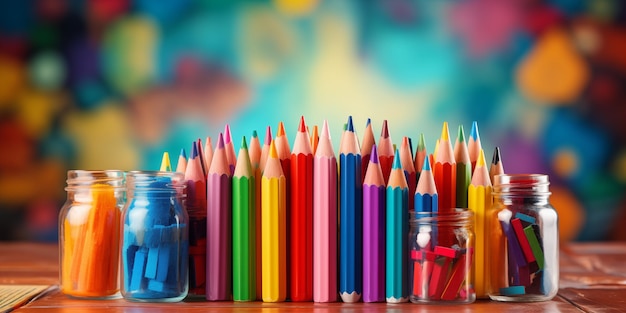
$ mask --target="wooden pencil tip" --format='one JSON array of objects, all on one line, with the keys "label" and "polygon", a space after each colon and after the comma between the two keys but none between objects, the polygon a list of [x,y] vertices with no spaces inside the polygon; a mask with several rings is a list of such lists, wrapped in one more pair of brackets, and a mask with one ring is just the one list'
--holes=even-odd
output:
[{"label": "wooden pencil tip", "polygon": [[191,158],[192,159],[196,158],[198,155],[198,150],[197,146],[198,144],[195,140],[192,145]]},{"label": "wooden pencil tip", "polygon": [[486,162],[485,158],[484,151],[483,149],[480,149],[478,160],[477,159],[476,167],[482,166],[482,167],[486,166]]},{"label": "wooden pencil tip", "polygon": [[346,130],[352,132],[354,132],[354,128],[352,118],[352,116],[349,116],[348,119],[348,121],[346,125]]},{"label": "wooden pencil tip", "polygon": [[220,149],[224,148],[225,144],[224,139],[224,137],[222,133],[221,133],[218,135],[218,139],[217,148]]},{"label": "wooden pencil tip", "polygon": [[282,136],[284,136],[286,134],[284,124],[282,121],[280,123],[279,121],[277,133],[277,137]]},{"label": "wooden pencil tip", "polygon": [[185,158],[183,159],[187,159],[187,157],[186,152],[184,148],[181,148],[180,157]]},{"label": "wooden pencil tip", "polygon": [[425,158],[423,166],[422,171],[430,171],[431,169],[430,159],[428,155],[426,155]]},{"label": "wooden pencil tip", "polygon": [[420,133],[420,137],[418,143],[417,150],[420,151],[424,151],[426,149],[425,145],[425,141],[424,134],[422,133]]},{"label": "wooden pencil tip", "polygon": [[370,158],[370,162],[377,163],[379,163],[379,161],[377,149],[375,143],[372,147]]},{"label": "wooden pencil tip", "polygon": [[389,133],[387,120],[383,120],[383,123],[381,133],[381,137],[383,138],[387,138],[389,137]]},{"label": "wooden pencil tip", "polygon": [[448,141],[449,139],[449,131],[448,124],[449,123],[445,122],[443,124],[441,136],[441,141]]},{"label": "wooden pencil tip", "polygon": [[400,154],[399,150],[395,150],[394,158],[393,162],[392,169],[401,169],[402,167],[402,165],[401,161]]},{"label": "wooden pencil tip", "polygon": [[225,124],[224,133],[224,139],[226,144],[228,144],[232,141],[232,137],[230,128],[229,124]]},{"label": "wooden pencil tip", "polygon": [[246,138],[244,135],[242,138],[241,149],[248,149],[247,145]]},{"label": "wooden pencil tip", "polygon": [[272,140],[270,144],[270,150],[269,157],[272,158],[278,158],[278,154],[276,149],[274,141]]},{"label": "wooden pencil tip", "polygon": [[499,147],[495,147],[493,156],[492,160],[492,164],[498,164],[500,162],[501,158],[500,149]]},{"label": "wooden pencil tip", "polygon": [[321,133],[321,136],[324,137],[330,138],[330,133],[328,124],[327,120],[324,120]]},{"label": "wooden pencil tip", "polygon": [[463,125],[459,125],[457,136],[457,140],[462,143],[463,141],[464,143],[465,139]]},{"label": "wooden pencil tip", "polygon": [[298,129],[299,132],[305,132],[307,131],[307,127],[305,121],[304,116],[301,116],[301,117]]},{"label": "wooden pencil tip", "polygon": [[265,145],[270,145],[270,144],[272,140],[272,136],[271,127],[269,126],[267,126],[266,130],[266,134],[264,142]]},{"label": "wooden pencil tip", "polygon": [[479,135],[477,121],[473,121],[471,130],[470,135],[471,138],[475,141],[476,141],[479,139]]}]

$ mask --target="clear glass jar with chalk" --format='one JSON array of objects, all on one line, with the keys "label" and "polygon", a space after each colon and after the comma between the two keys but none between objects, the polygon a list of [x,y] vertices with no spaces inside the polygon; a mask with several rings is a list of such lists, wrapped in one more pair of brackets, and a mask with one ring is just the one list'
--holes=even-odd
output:
[{"label": "clear glass jar with chalk", "polygon": [[408,263],[408,269],[409,299],[414,303],[427,303],[438,304],[454,303],[465,304],[474,302],[476,298],[473,286],[473,267],[472,263],[474,248],[473,213],[465,209],[453,209],[453,212],[409,212]]},{"label": "clear glass jar with chalk", "polygon": [[134,171],[126,174],[128,198],[122,214],[123,228],[123,236],[121,253],[122,261],[122,274],[121,293],[124,298],[131,301],[150,302],[174,302],[182,300],[188,294],[188,216],[183,206],[184,190],[183,173],[167,172]]},{"label": "clear glass jar with chalk", "polygon": [[549,202],[549,179],[547,175],[535,174],[516,174],[512,175],[495,175],[493,187],[494,204],[488,214],[492,239],[487,241],[489,275],[487,288],[489,296],[492,300],[515,302],[549,301],[557,294],[559,277],[559,254],[558,217],[556,211]]}]

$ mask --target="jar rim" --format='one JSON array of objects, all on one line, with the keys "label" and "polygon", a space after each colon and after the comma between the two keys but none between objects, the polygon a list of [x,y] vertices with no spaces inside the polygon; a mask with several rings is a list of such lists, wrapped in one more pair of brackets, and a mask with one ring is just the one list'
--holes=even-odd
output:
[{"label": "jar rim", "polygon": [[466,208],[455,208],[450,212],[421,212],[409,211],[409,222],[428,222],[432,221],[445,222],[458,223],[471,222],[474,215],[472,211]]},{"label": "jar rim", "polygon": [[123,171],[119,170],[86,170],[72,169],[74,170],[67,170],[66,191],[74,191],[78,189],[89,188],[98,188],[98,185],[104,185],[118,189],[124,188],[124,180],[125,176]]},{"label": "jar rim", "polygon": [[550,181],[548,174],[499,174],[494,177],[492,193],[495,196],[548,196],[551,194],[549,190]]}]

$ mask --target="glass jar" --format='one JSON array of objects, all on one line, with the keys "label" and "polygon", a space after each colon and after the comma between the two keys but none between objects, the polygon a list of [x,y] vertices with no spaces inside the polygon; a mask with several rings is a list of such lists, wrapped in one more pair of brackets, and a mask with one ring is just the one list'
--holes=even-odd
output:
[{"label": "glass jar", "polygon": [[[473,216],[472,212],[465,209],[455,209],[451,213],[435,212],[409,212],[409,225],[408,250],[409,264],[408,268],[410,299],[413,303],[473,303],[476,297],[473,287],[473,266],[472,266],[474,247]],[[440,245],[439,242],[451,243],[446,245]]]},{"label": "glass jar", "polygon": [[124,204],[124,172],[114,170],[91,171],[77,170],[70,170],[67,174],[67,200],[60,211],[59,218],[60,278],[61,291],[67,295],[80,298],[107,298],[118,296],[119,286],[118,278],[120,222],[121,210]]},{"label": "glass jar", "polygon": [[525,302],[551,300],[558,292],[559,268],[559,252],[558,219],[556,211],[549,202],[549,180],[547,175],[533,174],[517,174],[515,175],[498,175],[494,177],[493,193],[494,201],[492,208],[488,213],[489,228],[492,232],[487,243],[489,276],[488,293],[492,300]]},{"label": "glass jar", "polygon": [[126,300],[149,302],[174,302],[182,300],[188,293],[188,216],[183,204],[185,184],[182,173],[149,171],[127,172],[127,201],[122,214],[123,237],[121,254],[122,258],[122,295]]}]

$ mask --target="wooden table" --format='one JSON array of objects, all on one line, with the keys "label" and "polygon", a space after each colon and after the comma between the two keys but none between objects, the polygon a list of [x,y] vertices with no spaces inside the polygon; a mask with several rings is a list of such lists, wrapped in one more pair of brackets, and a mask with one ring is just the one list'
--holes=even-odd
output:
[{"label": "wooden table", "polygon": [[[270,304],[258,302],[243,303],[231,302],[184,302],[167,304],[139,303],[128,302],[122,299],[108,300],[78,300],[69,298],[59,293],[57,289],[20,308],[16,312],[65,312],[70,311],[93,312],[184,312],[217,311],[256,312],[260,311],[268,313],[283,311],[316,312],[348,312],[352,313],[381,311],[402,312],[566,312],[626,312],[626,242],[624,243],[572,243],[563,246],[561,250],[561,264],[560,287],[558,295],[551,301],[535,303],[503,303],[484,300],[480,300],[468,305],[419,305],[410,303],[398,304],[376,303],[372,304],[358,303],[354,304],[340,303],[287,303]],[[58,249],[56,245],[25,243],[0,243],[0,284],[58,284]]]}]

